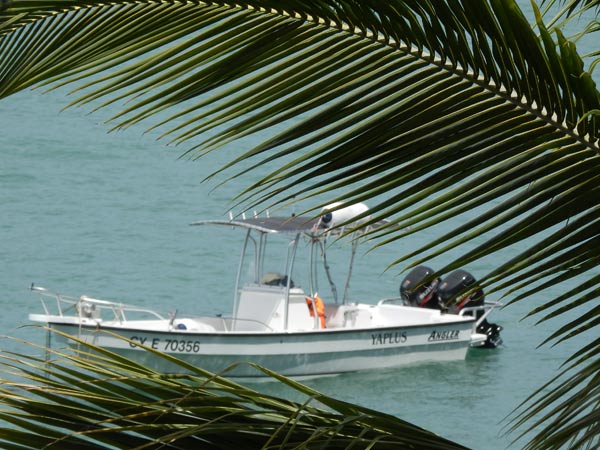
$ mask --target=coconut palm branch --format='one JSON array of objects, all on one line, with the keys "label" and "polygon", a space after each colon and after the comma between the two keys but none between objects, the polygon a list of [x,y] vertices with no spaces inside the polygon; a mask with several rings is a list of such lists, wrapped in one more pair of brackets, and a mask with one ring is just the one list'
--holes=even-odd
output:
[{"label": "coconut palm branch", "polygon": [[[375,234],[381,245],[464,215],[464,220],[437,239],[395,261],[409,267],[451,250],[461,250],[461,255],[438,270],[443,273],[519,244],[524,250],[510,261],[503,261],[480,281],[488,292],[500,291],[516,302],[529,297],[534,292],[572,280],[585,280],[559,297],[534,307],[542,322],[578,305],[587,310],[574,321],[550,335],[555,344],[598,326],[598,253],[600,209],[599,92],[574,45],[562,32],[563,17],[547,22],[534,4],[535,26],[531,26],[514,1],[386,1],[359,0],[214,2],[31,0],[3,0],[0,12],[0,98],[29,87],[75,86],[76,103],[96,109],[112,105],[121,111],[109,120],[115,130],[143,123],[172,145],[181,145],[188,157],[195,158],[262,132],[269,139],[241,152],[224,169],[234,178],[258,167],[274,169],[241,192],[237,202],[246,206],[275,204],[341,192],[314,207],[338,200],[347,203],[371,200],[371,220],[392,217],[389,227]],[[594,340],[569,362],[567,371],[598,374],[595,359],[600,343]],[[546,418],[560,417],[567,404],[584,403],[574,390],[563,392]],[[572,418],[570,432],[589,442],[599,435],[586,423]],[[599,4],[594,1],[569,1],[563,8],[572,17]],[[251,161],[249,168],[229,171],[241,161]],[[560,439],[561,427],[543,439]],[[595,390],[585,393],[598,403],[600,396]]]},{"label": "coconut palm branch", "polygon": [[[157,357],[166,358],[186,371],[187,375],[162,374],[113,353],[71,338],[79,353],[54,350],[45,358],[9,353],[0,354],[3,370],[10,373],[12,377],[0,377],[0,418],[13,426],[0,429],[0,444],[3,449],[174,449],[210,448],[215,449],[243,448],[248,449],[383,449],[466,450],[466,448],[389,415],[334,399],[259,366],[255,370],[289,387],[302,401],[298,402],[263,394],[158,352],[154,352]],[[14,374],[20,375],[18,381],[14,381]]]}]

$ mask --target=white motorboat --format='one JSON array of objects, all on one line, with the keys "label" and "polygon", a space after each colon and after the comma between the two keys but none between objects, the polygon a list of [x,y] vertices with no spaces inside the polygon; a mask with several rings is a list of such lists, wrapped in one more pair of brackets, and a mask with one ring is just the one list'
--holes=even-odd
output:
[{"label": "white motorboat", "polygon": [[[235,285],[232,314],[209,317],[161,313],[150,309],[85,296],[67,297],[36,286],[31,289],[39,293],[44,313],[28,315],[31,321],[44,323],[61,333],[48,333],[53,346],[75,345],[65,334],[125,356],[163,372],[181,371],[180,367],[143,347],[166,353],[206,370],[219,373],[229,368],[227,377],[256,377],[262,374],[245,362],[255,363],[285,375],[297,377],[333,374],[368,369],[378,369],[425,361],[444,361],[464,359],[470,347],[495,347],[501,343],[499,326],[487,322],[487,317],[500,303],[484,301],[482,291],[469,292],[468,287],[476,281],[465,271],[457,271],[444,280],[431,279],[432,270],[421,266],[411,272],[401,285],[400,296],[362,302],[349,299],[349,283],[359,238],[375,225],[362,226],[351,218],[364,217],[368,210],[360,204],[328,212],[316,220],[305,217],[258,217],[197,222],[192,225],[218,225],[224,230],[241,229],[245,234]],[[336,239],[349,229],[353,229],[350,239],[346,287],[340,299],[331,275],[327,254],[332,236]],[[276,237],[283,247],[278,260],[269,254]],[[320,279],[326,280],[331,292],[324,296],[317,288]],[[274,262],[279,262],[278,271],[273,271]]]}]

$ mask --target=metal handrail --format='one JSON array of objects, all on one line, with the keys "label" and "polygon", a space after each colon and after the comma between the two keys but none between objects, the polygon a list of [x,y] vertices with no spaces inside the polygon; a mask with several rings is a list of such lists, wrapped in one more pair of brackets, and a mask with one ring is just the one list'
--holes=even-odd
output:
[{"label": "metal handrail", "polygon": [[485,301],[484,305],[469,307],[465,307],[461,309],[458,313],[458,315],[463,316],[465,313],[470,312],[484,311],[481,317],[478,318],[475,324],[475,327],[479,326],[491,313],[495,309],[504,305],[498,302]]},{"label": "metal handrail", "polygon": [[[56,299],[56,310],[59,316],[63,317],[64,313],[72,309],[76,310],[80,316],[82,310],[81,306],[86,305],[94,305],[99,307],[99,309],[110,310],[114,315],[115,320],[122,322],[127,321],[125,312],[130,312],[145,313],[153,316],[161,320],[165,319],[162,315],[152,309],[139,307],[131,305],[105,300],[97,299],[83,295],[79,298],[66,296],[54,292],[42,287],[31,285],[30,290],[37,292],[40,296],[40,300],[45,313],[51,315],[50,311],[44,297],[50,297]],[[69,305],[66,309],[64,305]]]},{"label": "metal handrail", "polygon": [[[490,301],[485,301],[483,305],[462,308],[456,315],[463,316],[469,312],[473,312],[482,311],[484,312],[481,317],[479,317],[475,323],[475,328],[481,324],[491,313],[495,309],[504,305],[500,302]],[[390,303],[394,303],[399,301],[404,304],[403,298],[399,297],[395,297],[393,298],[386,298],[378,301],[377,305],[382,305]]]}]

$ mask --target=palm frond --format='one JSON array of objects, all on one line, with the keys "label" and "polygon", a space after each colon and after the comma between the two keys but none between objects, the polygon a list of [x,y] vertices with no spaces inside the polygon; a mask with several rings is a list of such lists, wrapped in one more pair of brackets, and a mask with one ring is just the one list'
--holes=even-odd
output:
[{"label": "palm frond", "polygon": [[156,357],[163,357],[187,370],[191,375],[161,374],[139,364],[129,363],[120,356],[73,338],[80,348],[76,354],[52,350],[46,360],[23,354],[1,353],[4,370],[11,370],[11,378],[2,380],[0,418],[13,427],[0,429],[1,448],[38,449],[42,448],[81,449],[186,449],[198,447],[216,449],[247,448],[283,449],[304,448],[348,449],[352,448],[395,449],[466,449],[461,446],[389,415],[333,399],[292,380],[257,366],[256,370],[293,390],[305,402],[296,402],[263,394],[216,375],[205,372],[173,357],[148,349]]},{"label": "palm frond", "polygon": [[[600,95],[590,72],[596,61],[587,70],[573,42],[563,35],[563,20],[547,22],[534,5],[535,27],[531,26],[514,1],[403,1],[343,0],[214,2],[124,1],[105,2],[4,0],[0,10],[0,98],[31,86],[54,87],[77,83],[78,104],[92,103],[96,108],[119,103],[123,109],[110,121],[115,129],[148,122],[174,145],[183,145],[192,159],[253,134],[265,133],[271,137],[235,158],[225,169],[244,159],[273,170],[241,193],[238,201],[247,206],[302,199],[340,189],[343,193],[322,203],[340,200],[349,203],[373,199],[372,221],[391,216],[390,226],[379,235],[386,243],[479,208],[488,208],[437,240],[402,258],[403,263],[419,255],[424,260],[459,247],[463,255],[440,270],[466,265],[508,247],[539,241],[480,281],[487,290],[504,290],[511,279],[524,287],[538,283],[547,287],[559,284],[575,273],[584,278],[598,265],[596,248],[597,231],[565,225],[597,220],[598,199]],[[596,7],[596,1],[571,1],[562,9],[568,20]],[[599,293],[583,282],[576,290],[581,304],[591,305]],[[595,326],[600,317],[597,309],[590,306],[582,329]],[[559,329],[552,338],[568,339],[573,333]],[[551,304],[570,301],[564,295]]]}]

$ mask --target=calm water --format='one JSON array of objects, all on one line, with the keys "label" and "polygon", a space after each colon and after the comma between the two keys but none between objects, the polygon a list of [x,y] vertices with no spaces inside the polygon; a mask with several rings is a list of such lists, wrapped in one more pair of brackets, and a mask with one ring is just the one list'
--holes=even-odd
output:
[{"label": "calm water", "polygon": [[[46,94],[28,92],[0,101],[0,117],[4,131],[0,136],[0,261],[1,315],[0,333],[42,343],[41,331],[25,327],[28,313],[40,311],[37,298],[26,290],[32,282],[62,293],[120,300],[168,311],[193,311],[211,314],[230,309],[232,302],[232,284],[240,236],[233,233],[218,237],[215,230],[187,226],[196,219],[221,217],[229,209],[229,201],[250,178],[215,189],[215,183],[201,183],[201,179],[235,154],[235,147],[196,162],[177,159],[180,150],[167,148],[139,128],[109,135],[102,122],[106,113],[87,116],[84,110],[73,109],[58,113],[68,102],[64,92]],[[366,372],[306,381],[309,385],[329,395],[391,413],[475,449],[488,450],[522,447],[519,443],[511,445],[512,436],[503,436],[503,419],[533,390],[555,374],[560,364],[579,344],[575,342],[552,348],[535,349],[542,339],[559,326],[558,322],[535,327],[532,320],[519,321],[529,309],[554,293],[546,292],[530,302],[505,308],[493,318],[504,327],[505,347],[492,351],[473,351],[465,361],[414,366],[380,372]],[[384,266],[397,255],[432,236],[434,230],[405,243],[361,258],[353,291],[358,298],[396,295],[401,278],[393,270],[383,275]],[[483,275],[496,261],[492,258],[468,269],[477,277]],[[0,340],[2,350],[16,350],[19,346],[9,340]],[[267,383],[261,388],[277,394],[279,386]]]}]

